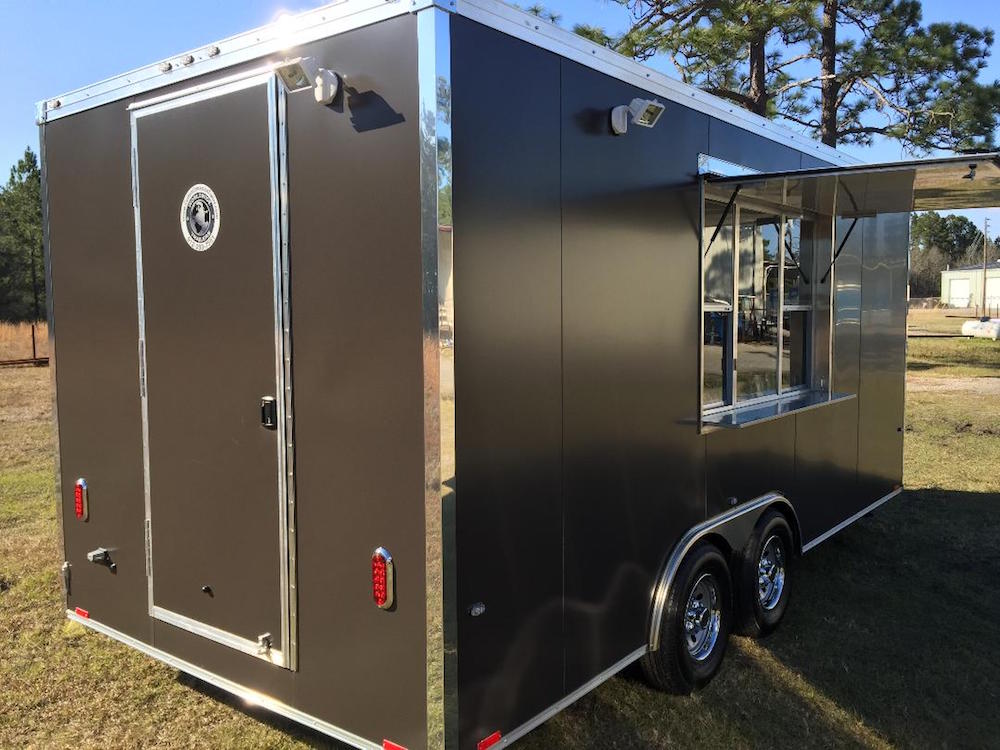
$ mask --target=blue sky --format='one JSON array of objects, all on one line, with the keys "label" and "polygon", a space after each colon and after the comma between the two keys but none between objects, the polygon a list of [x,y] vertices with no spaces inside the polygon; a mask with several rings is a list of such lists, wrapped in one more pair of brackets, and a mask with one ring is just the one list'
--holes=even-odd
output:
[{"label": "blue sky", "polygon": [[[37,150],[37,130],[34,125],[34,103],[39,100],[267,23],[285,12],[294,12],[323,4],[316,0],[176,0],[167,3],[144,0],[0,0],[0,67],[4,104],[0,111],[0,178],[29,145]],[[609,0],[549,0],[543,5],[561,15],[560,25],[568,28],[577,23],[590,23],[618,32],[628,24],[628,10]],[[924,0],[924,22],[959,20],[1000,31],[1000,3],[995,0]],[[849,148],[844,149],[866,161],[894,160],[903,156],[898,145],[883,142],[870,149]],[[1000,79],[1000,42],[996,43],[991,64],[982,77],[987,80]],[[989,211],[992,225],[1000,230],[1000,209]],[[668,60],[652,60],[652,66],[671,73]],[[982,211],[964,212],[981,225]],[[521,5],[530,5],[532,0],[522,0]]]}]

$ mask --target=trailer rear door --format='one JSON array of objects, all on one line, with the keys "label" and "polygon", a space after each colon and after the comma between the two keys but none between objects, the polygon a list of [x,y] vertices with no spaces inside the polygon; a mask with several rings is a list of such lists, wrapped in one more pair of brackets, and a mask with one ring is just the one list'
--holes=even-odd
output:
[{"label": "trailer rear door", "polygon": [[294,558],[291,492],[291,444],[290,363],[283,194],[283,92],[270,73],[132,106],[132,148],[140,328],[140,392],[142,396],[150,615],[163,621],[285,667],[294,668]]}]

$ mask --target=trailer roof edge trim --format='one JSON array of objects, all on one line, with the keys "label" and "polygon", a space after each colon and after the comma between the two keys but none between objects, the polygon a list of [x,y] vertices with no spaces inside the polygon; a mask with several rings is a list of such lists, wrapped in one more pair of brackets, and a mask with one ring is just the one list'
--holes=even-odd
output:
[{"label": "trailer roof edge trim", "polygon": [[1000,152],[987,153],[881,163],[855,166],[830,167],[766,173],[750,173],[734,176],[704,176],[706,184],[722,188],[741,186],[741,195],[753,197],[756,190],[764,192],[766,183],[778,180],[798,182],[798,192],[805,193],[808,185],[819,181],[836,179],[857,184],[852,193],[853,215],[933,210],[991,208],[1000,206]]},{"label": "trailer roof edge trim", "polygon": [[671,77],[499,0],[342,0],[224,39],[38,102],[35,115],[39,124],[278,52],[286,49],[398,16],[433,7],[458,14],[680,104],[800,151],[840,165],[860,164],[861,160]]}]

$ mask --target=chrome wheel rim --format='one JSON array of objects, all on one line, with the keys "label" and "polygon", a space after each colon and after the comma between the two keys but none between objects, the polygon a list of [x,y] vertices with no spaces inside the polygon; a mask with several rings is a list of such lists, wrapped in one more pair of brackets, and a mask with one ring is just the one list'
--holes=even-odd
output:
[{"label": "chrome wheel rim", "polygon": [[762,608],[767,611],[773,610],[781,599],[784,590],[786,571],[786,555],[783,541],[779,536],[773,535],[767,539],[762,549],[758,565],[758,599]]},{"label": "chrome wheel rim", "polygon": [[683,631],[684,642],[690,656],[697,661],[703,661],[711,655],[718,640],[721,623],[720,592],[716,578],[710,573],[705,573],[698,578],[693,586],[684,612]]}]

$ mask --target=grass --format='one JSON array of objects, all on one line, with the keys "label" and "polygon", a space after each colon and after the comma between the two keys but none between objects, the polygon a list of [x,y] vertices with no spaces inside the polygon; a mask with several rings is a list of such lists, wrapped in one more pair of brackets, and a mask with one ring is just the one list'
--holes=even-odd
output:
[{"label": "grass", "polygon": [[[0,323],[0,361],[11,360],[32,358],[31,324],[27,323],[14,324],[6,323]],[[48,356],[47,333],[47,323],[36,323],[36,350],[38,358]]]},{"label": "grass", "polygon": [[958,310],[943,308],[935,308],[931,309],[912,309],[908,311],[908,329],[911,334],[960,334],[962,325],[965,321],[976,319],[971,310]]},{"label": "grass", "polygon": [[[907,492],[804,557],[793,573],[794,598],[781,629],[761,642],[733,638],[721,673],[703,692],[685,699],[651,691],[630,672],[611,680],[524,738],[518,746],[530,750],[570,747],[595,750],[685,747],[996,747],[1000,698],[1000,653],[992,643],[1000,616],[996,582],[1000,575],[1000,408],[1000,379],[984,380],[982,376],[1000,376],[997,349],[952,348],[959,340],[934,339],[909,347],[913,363],[933,363],[912,373],[907,401],[905,476]],[[0,368],[0,730],[0,747],[340,747],[306,730],[243,704],[63,618],[58,570],[60,554],[52,486],[49,373],[45,368]]]}]

